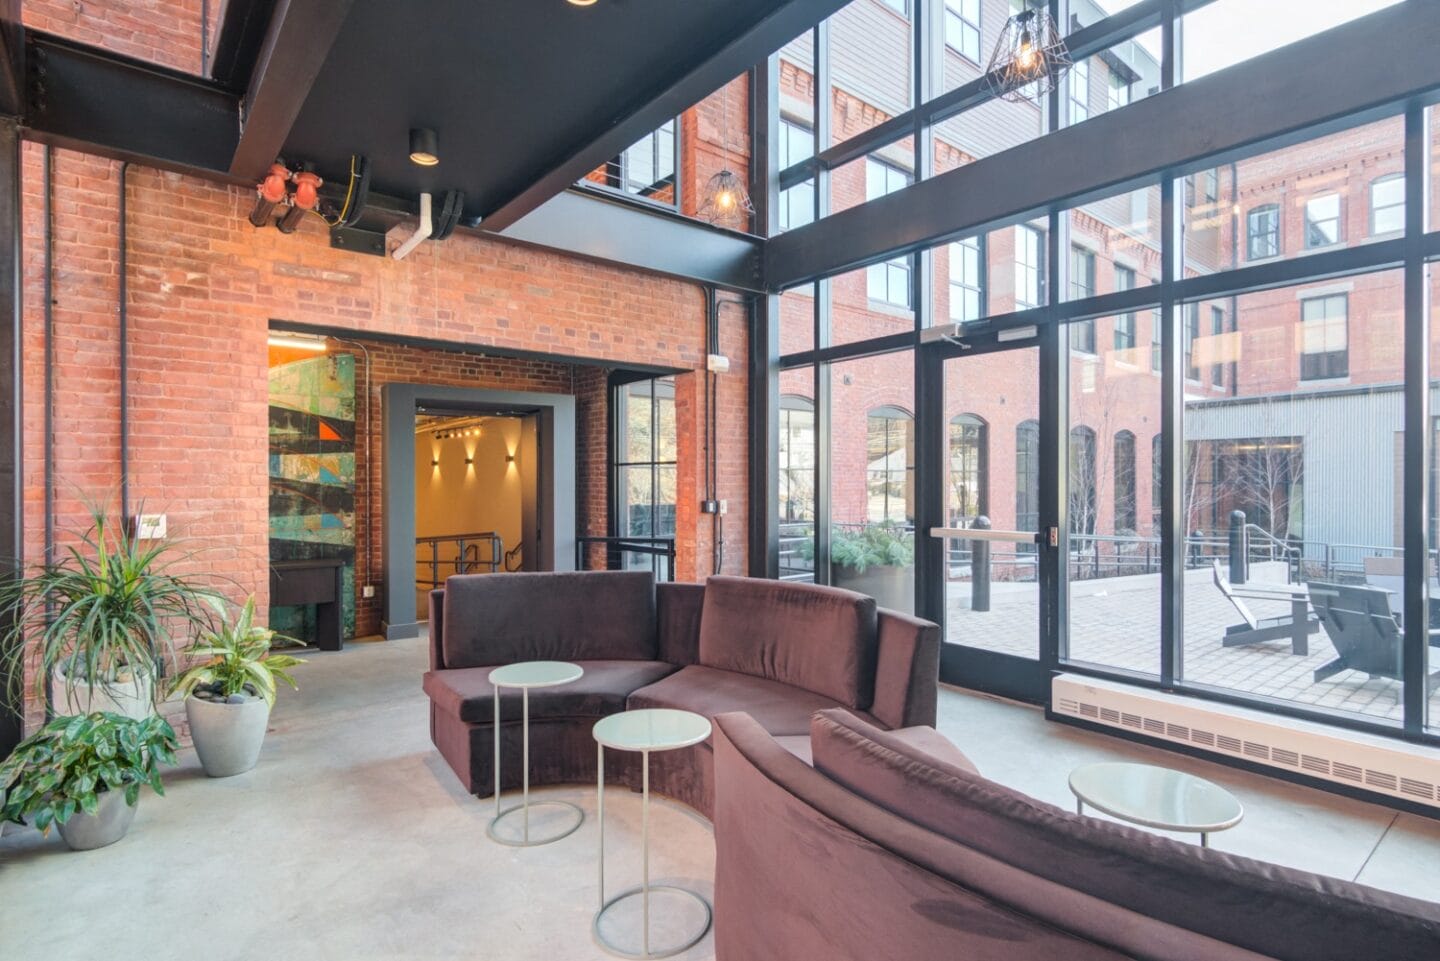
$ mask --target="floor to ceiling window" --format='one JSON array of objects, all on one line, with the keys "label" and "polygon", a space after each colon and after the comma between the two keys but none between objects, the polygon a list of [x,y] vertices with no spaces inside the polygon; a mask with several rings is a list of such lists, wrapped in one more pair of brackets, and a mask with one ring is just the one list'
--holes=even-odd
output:
[{"label": "floor to ceiling window", "polygon": [[[612,398],[616,436],[612,446],[612,509],[614,536],[643,539],[674,537],[676,528],[677,423],[675,413],[675,387],[673,377],[641,380],[614,388]],[[656,569],[661,579],[668,579],[668,571],[655,567],[666,559],[639,552],[621,552],[620,563],[625,568]]]}]

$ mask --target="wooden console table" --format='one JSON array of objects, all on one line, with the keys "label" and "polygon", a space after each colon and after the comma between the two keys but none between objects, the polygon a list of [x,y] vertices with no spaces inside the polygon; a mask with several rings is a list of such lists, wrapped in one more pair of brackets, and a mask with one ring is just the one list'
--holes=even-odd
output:
[{"label": "wooden console table", "polygon": [[316,605],[316,644],[321,650],[338,651],[343,648],[343,579],[345,562],[339,558],[308,559],[270,562],[270,602],[271,606]]}]

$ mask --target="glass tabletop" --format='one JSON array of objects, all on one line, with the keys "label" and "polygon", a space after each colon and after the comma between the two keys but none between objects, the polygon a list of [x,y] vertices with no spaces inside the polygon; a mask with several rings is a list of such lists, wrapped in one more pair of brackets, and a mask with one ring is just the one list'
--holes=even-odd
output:
[{"label": "glass tabletop", "polygon": [[1202,833],[1221,830],[1238,824],[1243,814],[1243,807],[1237,798],[1225,789],[1204,779],[1182,772],[1144,764],[1107,762],[1081,766],[1071,773],[1068,784],[1076,797],[1100,811],[1131,822],[1159,829]]},{"label": "glass tabletop", "polygon": [[682,748],[704,741],[711,734],[711,724],[706,718],[691,712],[672,709],[642,709],[624,712],[606,717],[594,724],[593,735],[596,741],[614,749],[633,751],[664,750]]},{"label": "glass tabletop", "polygon": [[552,661],[527,661],[496,668],[489,673],[488,678],[492,685],[499,687],[532,688],[553,686],[573,682],[583,676],[583,669],[578,665],[566,662]]}]

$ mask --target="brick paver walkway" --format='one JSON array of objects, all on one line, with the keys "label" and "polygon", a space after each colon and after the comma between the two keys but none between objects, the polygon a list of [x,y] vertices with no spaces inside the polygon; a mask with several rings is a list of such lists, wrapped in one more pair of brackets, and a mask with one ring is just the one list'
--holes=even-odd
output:
[{"label": "brick paver walkway", "polygon": [[[1286,640],[1233,648],[1221,647],[1225,628],[1242,619],[1213,583],[1210,569],[1187,571],[1185,582],[1185,635],[1183,676],[1186,681],[1399,722],[1402,718],[1401,683],[1352,671],[1344,671],[1316,684],[1313,671],[1337,656],[1323,629],[1310,637],[1309,656],[1293,655]],[[1160,578],[1155,574],[1072,582],[1070,604],[1072,660],[1154,674],[1159,674]],[[991,612],[972,612],[968,582],[950,583],[946,640],[997,651],[1034,657],[1038,644],[1038,586],[1033,583],[993,583]],[[1284,583],[1284,565],[1256,565],[1250,580],[1256,583]],[[1246,601],[1257,619],[1290,613],[1288,603]],[[1440,693],[1431,696],[1430,717],[1440,719]]]}]

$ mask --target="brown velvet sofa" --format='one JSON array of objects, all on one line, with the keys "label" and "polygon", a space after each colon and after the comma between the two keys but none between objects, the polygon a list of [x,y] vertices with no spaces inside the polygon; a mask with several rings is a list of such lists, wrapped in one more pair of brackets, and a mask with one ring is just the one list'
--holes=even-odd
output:
[{"label": "brown velvet sofa", "polygon": [[961,756],[873,727],[849,712],[831,709],[815,716],[811,730],[813,766],[803,762],[744,714],[721,714],[715,721],[716,833],[715,934],[718,961],[869,961],[881,957],[915,961],[1118,961],[1123,958],[1150,961],[1434,961],[1440,957],[1440,906],[1165,838],[1053,807],[984,779]]},{"label": "brown velvet sofa", "polygon": [[[874,599],[839,589],[748,578],[712,577],[704,585],[655,583],[648,571],[455,575],[429,597],[430,668],[422,683],[430,698],[431,739],[469,792],[485,797],[493,792],[493,690],[487,679],[491,668],[523,660],[564,660],[581,664],[585,674],[577,683],[530,691],[531,784],[579,783],[595,778],[596,747],[590,732],[596,719],[628,708],[663,707],[685,709],[707,716],[741,710],[793,751],[808,757],[810,717],[817,711],[843,706],[885,729],[935,724],[940,633],[937,625],[876,607]],[[713,747],[709,742],[651,756],[651,788],[710,816],[714,798]],[[521,775],[520,696],[510,691],[501,700],[502,789],[519,788]],[[607,779],[636,786],[638,756],[612,751],[606,762]]]}]

